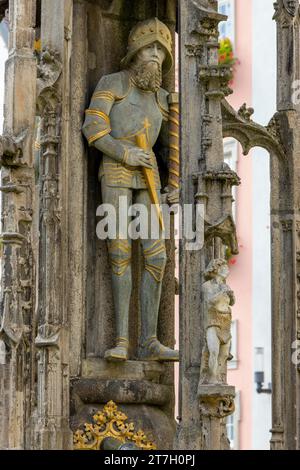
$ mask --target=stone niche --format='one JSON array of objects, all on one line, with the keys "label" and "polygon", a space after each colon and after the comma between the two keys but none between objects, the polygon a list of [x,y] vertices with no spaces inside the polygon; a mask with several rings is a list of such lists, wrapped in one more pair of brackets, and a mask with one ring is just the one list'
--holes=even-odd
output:
[{"label": "stone niche", "polygon": [[[101,202],[100,185],[98,179],[98,172],[101,155],[98,151],[88,149],[81,132],[85,109],[88,107],[91,96],[100,78],[104,75],[118,71],[120,62],[126,52],[128,35],[133,25],[138,21],[155,16],[165,22],[175,34],[177,0],[84,0],[74,0],[72,46],[70,65],[71,98],[70,135],[72,154],[70,160],[68,202],[69,212],[69,250],[70,268],[68,309],[71,322],[70,349],[71,391],[71,425],[73,430],[83,423],[90,420],[92,414],[110,400],[114,400],[144,431],[149,433],[159,447],[160,437],[164,436],[164,448],[171,447],[175,425],[174,416],[174,392],[173,365],[167,365],[143,363],[137,360],[137,343],[139,335],[139,307],[138,290],[141,262],[138,243],[134,248],[134,291],[132,297],[130,319],[131,348],[130,361],[123,365],[110,365],[103,358],[105,350],[114,345],[115,326],[109,267],[106,244],[96,237],[96,209]],[[174,244],[171,240],[167,243],[168,261],[164,282],[159,321],[159,339],[169,346],[174,347],[174,304],[175,288],[174,265]],[[174,70],[166,78],[163,86],[170,91],[174,91]],[[166,169],[161,168],[162,179],[166,180]]]}]

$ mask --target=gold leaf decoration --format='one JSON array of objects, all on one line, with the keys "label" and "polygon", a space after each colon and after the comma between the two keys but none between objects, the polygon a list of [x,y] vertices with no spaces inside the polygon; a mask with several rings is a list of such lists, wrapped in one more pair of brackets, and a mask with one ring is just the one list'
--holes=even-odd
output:
[{"label": "gold leaf decoration", "polygon": [[73,441],[75,450],[99,450],[102,442],[104,438],[111,437],[116,439],[123,443],[127,441],[133,442],[135,445],[143,450],[156,450],[156,445],[152,442],[148,440],[146,434],[141,430],[135,431],[134,422],[127,423],[127,416],[119,410],[116,404],[112,400],[104,406],[103,411],[98,411],[93,417],[93,423],[84,423],[84,430],[80,429],[74,433]]}]

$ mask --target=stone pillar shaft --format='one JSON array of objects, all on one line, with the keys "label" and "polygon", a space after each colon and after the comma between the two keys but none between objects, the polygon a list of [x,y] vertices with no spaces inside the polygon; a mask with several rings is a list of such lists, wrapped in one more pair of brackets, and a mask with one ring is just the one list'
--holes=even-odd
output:
[{"label": "stone pillar shaft", "polygon": [[[238,183],[236,175],[230,171],[223,171],[223,146],[221,102],[227,91],[229,70],[218,66],[218,23],[226,18],[217,13],[217,2],[210,0],[191,1],[183,0],[180,4],[180,19],[181,23],[180,40],[181,65],[180,69],[182,106],[181,113],[181,204],[192,204],[196,214],[197,205],[202,204],[205,209],[205,242],[202,250],[188,251],[187,240],[183,239],[180,248],[180,281],[181,289],[180,308],[181,312],[180,335],[181,362],[180,367],[180,423],[175,444],[176,449],[224,449],[229,447],[224,426],[224,417],[233,412],[234,388],[224,384],[213,386],[199,384],[201,355],[205,340],[204,304],[201,289],[205,267],[213,258],[223,256],[224,245],[229,245],[236,251],[234,223],[232,219],[231,194],[231,186]],[[230,227],[227,238],[224,230],[227,223]],[[230,202],[224,203],[224,193]],[[223,409],[226,402],[226,413]]]},{"label": "stone pillar shaft", "polygon": [[6,343],[6,364],[2,365],[4,386],[7,387],[6,398],[0,405],[2,409],[0,415],[4,421],[0,426],[6,430],[0,435],[0,448],[25,448],[25,430],[28,423],[32,408],[33,373],[29,367],[34,353],[32,337],[32,325],[34,314],[34,283],[32,233],[32,220],[34,201],[33,141],[36,101],[36,61],[33,50],[36,0],[10,0],[9,17],[10,25],[9,48],[9,57],[6,64],[6,86],[4,131],[1,140],[1,154],[2,228],[1,239],[3,246],[3,256],[1,286],[0,338]]}]

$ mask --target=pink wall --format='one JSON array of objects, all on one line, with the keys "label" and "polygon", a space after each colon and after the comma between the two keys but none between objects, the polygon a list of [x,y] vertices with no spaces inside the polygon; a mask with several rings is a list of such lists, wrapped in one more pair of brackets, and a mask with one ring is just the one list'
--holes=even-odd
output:
[{"label": "pink wall", "polygon": [[[237,168],[237,172],[242,181],[242,185],[238,187],[236,195],[236,217],[239,248],[240,254],[232,260],[230,277],[228,281],[236,296],[236,304],[233,309],[233,317],[238,320],[238,329],[237,333],[238,343],[238,368],[229,371],[228,382],[236,387],[240,392],[241,399],[240,404],[239,448],[243,450],[251,448],[252,423],[251,419],[253,375],[252,358],[252,321],[251,317],[252,311],[252,160],[250,155],[246,157],[242,155],[240,144]],[[237,110],[245,101],[249,107],[252,103],[252,2],[246,1],[235,1],[236,30],[235,39],[235,55],[241,63],[237,66],[233,84],[234,94],[229,97],[230,104]]]}]

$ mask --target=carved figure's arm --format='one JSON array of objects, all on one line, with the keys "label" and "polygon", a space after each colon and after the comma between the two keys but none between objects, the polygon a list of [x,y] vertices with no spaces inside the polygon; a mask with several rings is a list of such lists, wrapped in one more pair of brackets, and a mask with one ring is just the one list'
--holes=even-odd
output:
[{"label": "carved figure's arm", "polygon": [[114,159],[121,162],[124,158],[126,147],[110,135],[111,130],[109,114],[116,100],[116,89],[121,88],[121,83],[119,84],[117,79],[114,79],[114,76],[104,76],[99,82],[92,96],[89,108],[86,111],[86,115],[82,130],[90,146],[94,146],[99,150]]},{"label": "carved figure's arm", "polygon": [[151,156],[147,154],[137,147],[129,147],[111,136],[110,113],[115,102],[124,99],[129,90],[129,84],[126,88],[122,82],[121,74],[114,74],[102,77],[95,90],[89,107],[86,111],[86,115],[82,130],[90,146],[93,146],[105,154],[119,162],[128,164],[134,166],[143,166],[151,169]]}]

